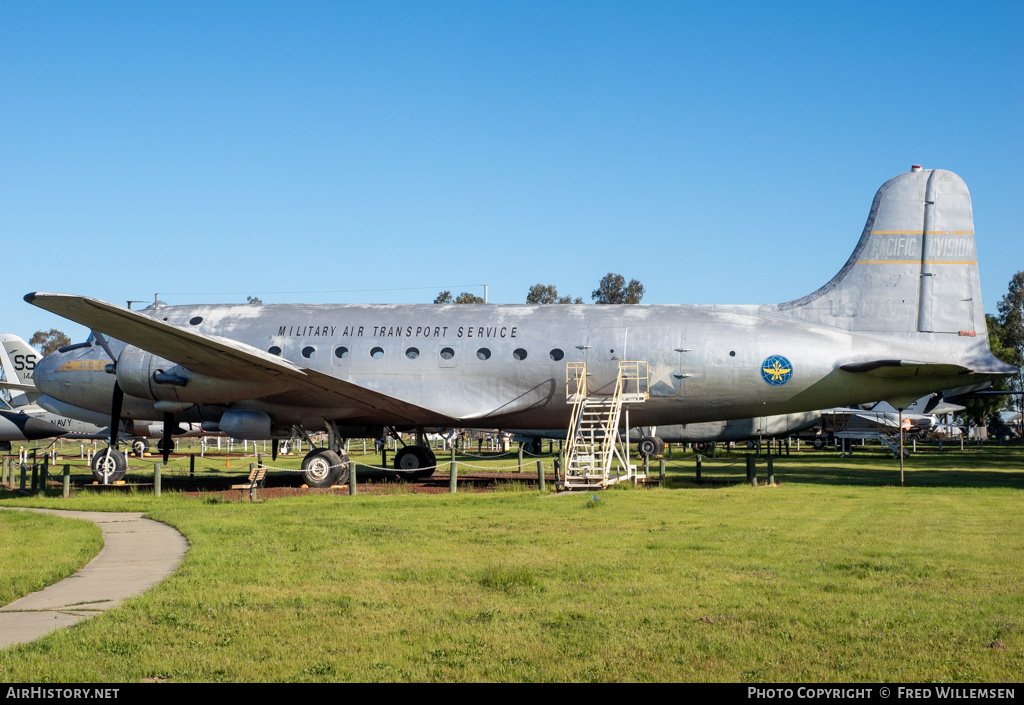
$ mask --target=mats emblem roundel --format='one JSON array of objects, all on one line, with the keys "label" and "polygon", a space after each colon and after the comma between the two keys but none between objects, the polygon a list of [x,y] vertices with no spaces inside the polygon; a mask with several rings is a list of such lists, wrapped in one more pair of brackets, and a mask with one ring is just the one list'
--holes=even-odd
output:
[{"label": "mats emblem roundel", "polygon": [[788,359],[780,355],[774,355],[767,358],[761,365],[761,375],[765,382],[773,386],[780,386],[786,384],[792,376],[793,368]]}]

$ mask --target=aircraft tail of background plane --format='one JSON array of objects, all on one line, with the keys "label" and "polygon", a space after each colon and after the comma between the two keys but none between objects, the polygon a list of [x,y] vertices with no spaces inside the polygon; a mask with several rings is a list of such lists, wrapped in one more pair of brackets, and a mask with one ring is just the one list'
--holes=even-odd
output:
[{"label": "aircraft tail of background plane", "polygon": [[[25,341],[16,335],[3,333],[0,337],[0,362],[7,382],[17,385],[23,385],[34,386],[33,375],[36,362],[43,357]],[[14,408],[33,402],[33,397],[39,395],[21,390],[11,390],[11,404]]]},{"label": "aircraft tail of background plane", "polygon": [[987,338],[987,328],[981,299],[971,200],[963,179],[949,171],[924,169],[915,165],[912,170],[886,181],[875,196],[862,236],[848,262],[832,280],[809,296],[767,308],[778,315],[852,331],[916,332]]}]

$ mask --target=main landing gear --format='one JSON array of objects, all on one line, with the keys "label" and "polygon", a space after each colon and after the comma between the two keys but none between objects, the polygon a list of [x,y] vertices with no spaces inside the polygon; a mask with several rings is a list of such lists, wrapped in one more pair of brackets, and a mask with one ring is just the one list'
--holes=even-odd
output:
[{"label": "main landing gear", "polygon": [[638,444],[638,450],[641,456],[650,458],[663,455],[665,447],[664,441],[660,438],[655,436],[642,437]]},{"label": "main landing gear", "polygon": [[316,448],[304,456],[301,466],[304,483],[310,487],[319,488],[330,487],[334,485],[348,483],[350,474],[350,466],[346,455],[342,449],[337,451],[327,448]]},{"label": "main landing gear", "polygon": [[[314,448],[304,456],[301,465],[301,471],[303,482],[308,486],[314,488],[325,488],[340,484],[348,483],[350,476],[350,466],[348,458],[341,444],[338,429],[334,422],[327,422],[326,426],[328,434],[328,446],[324,448]],[[293,429],[301,434],[313,447],[313,442],[301,427],[297,426]],[[274,441],[274,456],[276,459],[277,442]]]},{"label": "main landing gear", "polygon": [[394,466],[402,478],[410,480],[428,477],[432,475],[437,464],[436,457],[429,447],[415,446],[405,446],[396,453],[394,460]]},{"label": "main landing gear", "polygon": [[140,438],[136,438],[131,441],[131,451],[134,456],[141,459],[149,449],[149,445],[147,440]]},{"label": "main landing gear", "polygon": [[107,485],[123,480],[127,467],[125,456],[118,450],[112,447],[108,447],[98,451],[93,457],[91,464],[92,473],[96,481],[101,484]]},{"label": "main landing gear", "polygon": [[[416,429],[416,445],[406,445],[397,451],[394,458],[393,466],[398,473],[399,478],[409,481],[430,477],[436,468],[437,462],[435,454],[426,442],[426,438],[422,429]],[[399,435],[395,433],[395,437],[401,440]]]}]

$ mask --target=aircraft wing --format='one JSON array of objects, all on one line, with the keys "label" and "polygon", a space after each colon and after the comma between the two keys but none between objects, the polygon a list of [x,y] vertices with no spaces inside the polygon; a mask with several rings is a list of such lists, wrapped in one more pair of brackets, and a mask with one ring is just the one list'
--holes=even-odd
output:
[{"label": "aircraft wing", "polygon": [[423,408],[382,393],[297,365],[285,359],[241,342],[184,329],[133,311],[93,298],[53,293],[35,292],[24,297],[27,302],[185,367],[194,372],[225,379],[273,383],[274,389],[279,388],[282,381],[287,383],[287,390],[273,394],[273,401],[297,403],[306,406],[337,406],[341,403],[352,406],[352,417],[359,417],[363,411],[384,410],[398,418],[411,421],[427,413]]}]

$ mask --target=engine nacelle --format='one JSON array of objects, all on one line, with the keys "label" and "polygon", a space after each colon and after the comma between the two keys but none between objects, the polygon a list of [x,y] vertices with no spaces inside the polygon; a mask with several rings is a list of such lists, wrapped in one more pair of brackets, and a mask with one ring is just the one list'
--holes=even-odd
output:
[{"label": "engine nacelle", "polygon": [[266,412],[255,410],[248,410],[228,409],[222,416],[218,424],[218,429],[230,437],[243,440],[261,440],[271,438],[272,434],[271,426],[272,422],[271,417]]},{"label": "engine nacelle", "polygon": [[275,394],[285,390],[287,386],[286,382],[275,380],[235,380],[209,376],[197,373],[139,348],[128,346],[121,353],[116,364],[116,374],[119,385],[126,395],[157,401],[187,402],[199,404],[213,404],[235,402]]}]

